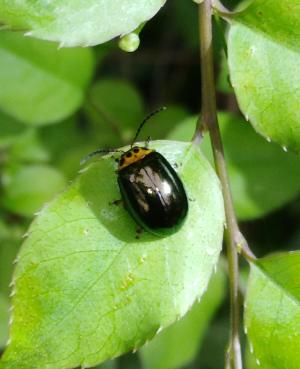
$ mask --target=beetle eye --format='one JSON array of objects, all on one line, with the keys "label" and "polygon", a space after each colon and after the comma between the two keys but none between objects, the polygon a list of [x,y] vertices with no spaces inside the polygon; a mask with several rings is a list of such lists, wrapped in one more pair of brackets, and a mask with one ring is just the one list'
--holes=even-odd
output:
[{"label": "beetle eye", "polygon": [[134,148],[133,151],[135,153],[137,153],[141,150],[138,148]]},{"label": "beetle eye", "polygon": [[127,158],[130,158],[132,155],[131,151],[130,153],[129,151],[126,155]]}]

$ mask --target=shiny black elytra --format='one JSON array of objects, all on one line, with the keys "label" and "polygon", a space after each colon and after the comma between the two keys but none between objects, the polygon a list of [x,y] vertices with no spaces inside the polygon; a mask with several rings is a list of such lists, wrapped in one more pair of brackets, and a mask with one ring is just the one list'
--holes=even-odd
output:
[{"label": "shiny black elytra", "polygon": [[186,193],[181,180],[176,172],[168,161],[159,153],[155,151],[140,147],[135,147],[122,155],[119,162],[118,177],[118,182],[123,201],[126,209],[138,224],[149,232],[159,236],[163,236],[171,234],[177,231],[182,225],[186,217],[188,210],[188,202]]},{"label": "shiny black elytra", "polygon": [[[86,157],[83,162],[98,154],[108,152],[123,152],[118,162],[118,183],[123,201],[126,209],[139,226],[140,226],[149,232],[158,236],[164,236],[169,235],[177,231],[183,224],[188,212],[188,199],[182,182],[177,173],[163,155],[154,150],[148,149],[148,147],[133,146],[133,143],[127,152],[113,149],[107,150],[98,150]],[[138,129],[133,142],[135,142],[144,124],[155,114],[166,108],[162,108],[152,113],[146,118],[142,122]]]}]

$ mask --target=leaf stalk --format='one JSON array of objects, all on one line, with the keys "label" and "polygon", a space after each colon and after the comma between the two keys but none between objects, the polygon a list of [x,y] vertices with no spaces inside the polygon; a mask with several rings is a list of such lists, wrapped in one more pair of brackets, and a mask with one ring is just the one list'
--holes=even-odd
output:
[{"label": "leaf stalk", "polygon": [[253,260],[255,257],[241,233],[239,229],[234,209],[225,159],[223,145],[220,132],[217,115],[216,96],[214,72],[212,25],[212,0],[205,0],[198,5],[199,9],[199,24],[201,67],[201,78],[202,98],[201,115],[198,120],[197,126],[193,141],[196,144],[200,142],[204,129],[209,131],[214,158],[216,171],[220,180],[221,184],[224,202],[226,220],[225,231],[225,239],[227,254],[229,274],[230,294],[230,313],[231,325],[228,349],[226,356],[226,368],[233,369],[243,369],[239,332],[240,330],[240,318],[239,289],[238,282],[239,276],[238,251],[245,256],[247,260]]}]

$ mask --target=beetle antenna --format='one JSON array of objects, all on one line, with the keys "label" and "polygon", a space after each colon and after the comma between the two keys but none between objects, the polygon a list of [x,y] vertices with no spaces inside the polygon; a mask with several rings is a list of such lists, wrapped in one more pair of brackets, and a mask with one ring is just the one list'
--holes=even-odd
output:
[{"label": "beetle antenna", "polygon": [[167,109],[166,108],[165,106],[162,107],[156,110],[151,113],[144,119],[140,125],[132,142],[130,147],[132,148],[138,137],[142,129],[146,122],[150,119],[155,115],[160,112]]},{"label": "beetle antenna", "polygon": [[84,165],[85,164],[94,157],[100,154],[106,154],[112,152],[118,152],[123,153],[126,151],[110,148],[106,149],[100,149],[93,152],[89,154],[84,158],[80,161],[80,165]]}]

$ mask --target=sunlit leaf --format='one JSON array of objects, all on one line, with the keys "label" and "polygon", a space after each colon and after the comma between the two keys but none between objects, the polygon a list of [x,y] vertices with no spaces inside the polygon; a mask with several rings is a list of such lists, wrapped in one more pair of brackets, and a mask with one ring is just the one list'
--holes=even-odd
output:
[{"label": "sunlit leaf", "polygon": [[[285,45],[263,33],[258,32],[252,28],[242,24],[233,24],[230,28],[228,39],[228,57],[231,81],[235,91],[240,108],[245,116],[259,133],[267,138],[280,144],[284,150],[289,149],[300,152],[300,114],[299,110],[300,88],[300,55],[298,51],[289,48]],[[281,22],[281,18],[274,18],[275,23]]]},{"label": "sunlit leaf", "polygon": [[87,85],[90,80],[93,69],[93,59],[90,49],[69,49],[59,50],[56,44],[27,38],[17,32],[0,32],[0,84],[6,88],[0,88],[0,108],[6,113],[27,124],[38,125],[56,122],[72,114],[82,104]]},{"label": "sunlit leaf", "polygon": [[[262,216],[294,199],[300,193],[300,159],[294,154],[284,152],[281,148],[274,144],[268,142],[255,133],[251,126],[241,118],[229,113],[220,113],[219,116],[221,132],[224,143],[227,163],[234,202],[238,217],[243,220],[257,218]],[[193,134],[196,123],[196,117],[192,117],[182,122],[169,136],[170,139],[185,140],[190,140]],[[213,162],[210,142],[207,134],[201,143],[201,147],[207,157]]]},{"label": "sunlit leaf", "polygon": [[249,5],[242,11],[238,11],[232,14],[229,19],[244,24],[253,30],[258,33],[262,33],[267,37],[272,39],[277,43],[293,49],[298,52],[300,52],[300,0],[274,0],[270,1],[262,0],[252,0]]},{"label": "sunlit leaf", "polygon": [[245,313],[245,323],[248,334],[249,344],[258,364],[261,364],[264,369],[298,369],[300,366],[300,353],[299,349],[300,341],[300,280],[299,276],[300,260],[300,252],[290,252],[292,253],[278,254],[264,258],[251,265],[251,270],[247,294]]},{"label": "sunlit leaf", "polygon": [[124,208],[109,204],[120,197],[115,172],[115,163],[110,156],[103,157],[89,166],[75,182],[61,195],[43,209],[28,231],[29,235],[22,248],[14,277],[13,318],[10,335],[11,342],[0,363],[0,369],[30,368],[49,369],[83,366],[92,366],[139,347],[147,340],[151,339],[161,327],[166,327],[184,315],[205,290],[221,250],[224,217],[223,204],[219,183],[213,170],[197,148],[189,144],[165,141],[151,143],[169,159],[172,164],[176,163],[190,199],[188,216],[184,226],[176,233],[166,238],[158,238],[146,232],[136,239],[136,225]]},{"label": "sunlit leaf", "polygon": [[26,31],[26,34],[35,37],[54,41],[58,41],[64,46],[90,46],[105,42],[117,36],[129,33],[136,29],[140,24],[153,17],[164,4],[166,0],[91,0],[82,2],[78,0],[53,0],[50,2],[39,1],[39,2],[12,0],[0,0],[0,23],[3,23],[15,29],[21,29]]}]

